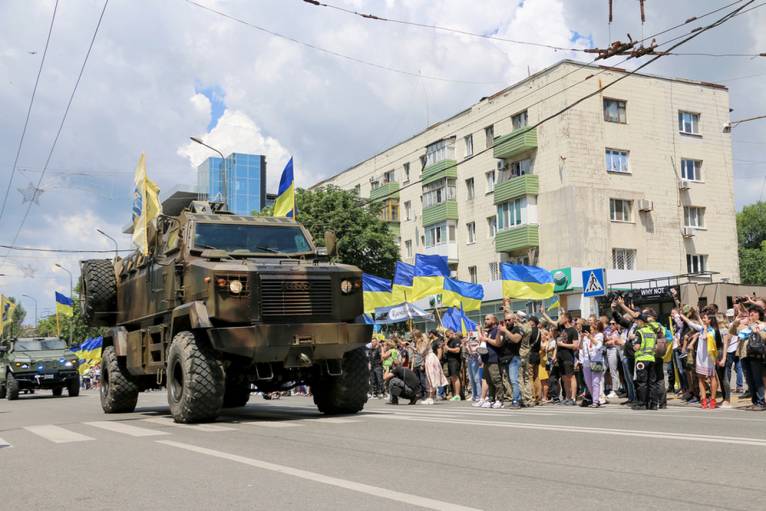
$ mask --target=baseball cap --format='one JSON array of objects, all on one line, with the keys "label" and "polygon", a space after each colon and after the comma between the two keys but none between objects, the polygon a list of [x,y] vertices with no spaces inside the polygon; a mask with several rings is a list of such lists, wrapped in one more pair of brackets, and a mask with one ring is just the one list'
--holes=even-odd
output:
[{"label": "baseball cap", "polygon": [[526,320],[527,319],[527,315],[526,312],[522,311],[518,311],[514,314],[516,314],[518,318],[522,320]]},{"label": "baseball cap", "polygon": [[733,317],[735,316],[735,312],[733,308],[729,308],[731,309],[727,309],[726,314],[727,317]]}]

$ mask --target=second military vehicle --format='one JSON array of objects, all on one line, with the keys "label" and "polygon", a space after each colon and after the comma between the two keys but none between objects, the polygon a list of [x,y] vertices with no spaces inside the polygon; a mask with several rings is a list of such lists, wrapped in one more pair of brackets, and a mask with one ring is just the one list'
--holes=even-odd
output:
[{"label": "second military vehicle", "polygon": [[53,337],[36,337],[11,339],[0,344],[0,398],[11,400],[18,399],[20,391],[33,391],[37,389],[51,390],[54,396],[61,396],[65,388],[70,397],[78,396],[80,388],[77,357],[67,346],[64,340]]},{"label": "second military vehicle", "polygon": [[[163,211],[151,236],[150,256],[136,253],[122,260],[88,260],[81,262],[83,315],[91,325],[112,327],[105,339],[102,360],[101,404],[105,413],[133,412],[140,391],[165,385],[171,412],[176,422],[187,423],[214,420],[223,407],[245,406],[254,386],[263,393],[284,390],[299,384],[310,384],[316,406],[324,413],[355,413],[362,409],[367,399],[369,368],[364,346],[371,339],[372,327],[354,321],[363,313],[361,271],[356,267],[335,263],[315,245],[306,228],[290,218],[238,216],[222,211],[218,204],[195,200],[196,195],[177,192],[163,203]],[[326,238],[332,256],[333,235]]]}]

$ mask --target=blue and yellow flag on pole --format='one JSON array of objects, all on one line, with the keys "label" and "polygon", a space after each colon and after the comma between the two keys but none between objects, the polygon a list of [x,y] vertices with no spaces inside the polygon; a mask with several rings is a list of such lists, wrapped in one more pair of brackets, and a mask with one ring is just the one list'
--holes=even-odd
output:
[{"label": "blue and yellow flag on pole", "polygon": [[465,314],[463,308],[453,307],[445,312],[442,317],[442,325],[444,327],[460,333],[465,336],[470,331],[475,331],[477,327],[476,323],[469,319]]},{"label": "blue and yellow flag on pole", "polygon": [[55,292],[56,309],[56,313],[68,317],[73,317],[73,302],[71,298],[64,295],[58,292]]},{"label": "blue and yellow flag on pole", "polygon": [[273,217],[283,217],[296,218],[295,192],[293,166],[293,158],[291,157],[284,169],[280,179],[277,196],[274,204],[273,213]]},{"label": "blue and yellow flag on pole", "polygon": [[373,313],[377,307],[386,307],[392,305],[392,284],[390,280],[364,273],[362,276],[362,284],[364,307],[364,313]]},{"label": "blue and yellow flag on pole", "polygon": [[89,338],[84,341],[78,346],[74,346],[69,349],[78,357],[78,370],[81,375],[85,374],[89,370],[96,366],[100,363],[102,358],[103,338],[101,337],[94,338]]},{"label": "blue and yellow flag on pole", "polygon": [[441,303],[445,306],[452,307],[458,307],[462,306],[464,310],[471,311],[480,310],[482,301],[484,296],[484,288],[479,284],[475,284],[454,279],[448,277],[444,279]]},{"label": "blue and yellow flag on pole", "polygon": [[444,278],[449,277],[450,273],[447,256],[416,254],[415,270],[415,274],[413,278],[413,292],[410,301],[414,301],[432,295],[442,294],[443,288]]},{"label": "blue and yellow flag on pole", "polygon": [[0,336],[4,333],[6,327],[12,326],[13,321],[13,317],[16,306],[14,302],[7,298],[3,295],[0,295]]},{"label": "blue and yellow flag on pole", "polygon": [[141,153],[135,172],[134,181],[135,186],[134,191],[134,199],[132,209],[132,215],[133,227],[132,240],[142,254],[145,256],[149,254],[149,229],[151,224],[161,213],[161,204],[159,198],[159,188],[155,182],[148,178],[147,174],[144,154]]},{"label": "blue and yellow flag on pole", "polygon": [[545,269],[535,266],[530,266],[506,263],[501,263],[500,267],[502,284],[503,296],[509,298],[537,300],[544,300],[553,296],[554,284],[552,274]]},{"label": "blue and yellow flag on pole", "polygon": [[413,265],[398,261],[395,266],[395,270],[392,287],[392,299],[394,304],[398,304],[410,301],[412,300],[413,286],[413,280],[415,272],[415,266]]}]

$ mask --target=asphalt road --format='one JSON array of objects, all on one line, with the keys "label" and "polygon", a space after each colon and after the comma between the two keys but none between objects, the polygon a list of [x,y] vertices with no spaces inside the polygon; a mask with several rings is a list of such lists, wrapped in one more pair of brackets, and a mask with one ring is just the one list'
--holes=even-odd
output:
[{"label": "asphalt road", "polygon": [[135,414],[103,415],[96,392],[85,392],[79,398],[52,398],[48,392],[13,401],[0,400],[0,482],[3,509],[160,509],[167,510],[270,509],[362,510],[395,509],[618,509],[761,509],[766,468],[766,413],[674,407],[667,410],[634,412],[613,404],[598,410],[553,406],[524,410],[490,410],[470,408],[469,404],[440,402],[433,406],[389,406],[372,400],[361,415],[327,418],[317,413],[310,398],[290,397],[268,402],[254,395],[246,408],[226,410],[215,424],[183,426],[173,424],[162,391],[142,394]]}]

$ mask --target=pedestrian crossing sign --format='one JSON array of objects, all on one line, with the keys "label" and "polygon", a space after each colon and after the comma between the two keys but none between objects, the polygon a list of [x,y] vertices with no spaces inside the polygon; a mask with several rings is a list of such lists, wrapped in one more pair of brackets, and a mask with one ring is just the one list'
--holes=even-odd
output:
[{"label": "pedestrian crossing sign", "polygon": [[582,272],[583,294],[584,297],[604,296],[606,293],[606,288],[605,271],[602,267],[598,269],[590,269]]}]

